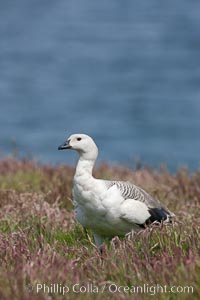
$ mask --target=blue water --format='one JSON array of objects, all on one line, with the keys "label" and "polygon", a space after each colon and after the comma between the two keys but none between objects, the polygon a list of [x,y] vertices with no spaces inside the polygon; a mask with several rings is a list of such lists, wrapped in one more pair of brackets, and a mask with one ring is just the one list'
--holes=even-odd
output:
[{"label": "blue water", "polygon": [[47,0],[0,1],[0,152],[2,157],[14,151],[12,145],[16,143],[20,155],[30,155],[42,162],[58,163],[63,162],[74,164],[76,155],[69,151],[57,151],[57,146],[67,138],[71,133],[82,132],[94,137],[100,149],[99,161],[115,162],[132,166],[134,158],[140,158],[143,163],[155,167],[163,163],[171,170],[183,165],[192,170],[200,168],[200,2],[183,0],[160,1],[138,0],[115,1]]}]

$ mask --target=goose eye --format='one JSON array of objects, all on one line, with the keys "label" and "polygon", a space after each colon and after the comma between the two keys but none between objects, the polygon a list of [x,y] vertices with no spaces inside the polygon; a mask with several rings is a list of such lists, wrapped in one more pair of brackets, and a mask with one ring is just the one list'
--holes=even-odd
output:
[{"label": "goose eye", "polygon": [[77,141],[81,141],[82,138],[78,137],[77,140]]}]

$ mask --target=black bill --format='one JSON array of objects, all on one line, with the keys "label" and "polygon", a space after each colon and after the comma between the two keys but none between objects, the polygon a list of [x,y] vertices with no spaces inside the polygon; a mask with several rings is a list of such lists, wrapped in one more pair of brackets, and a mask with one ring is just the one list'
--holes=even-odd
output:
[{"label": "black bill", "polygon": [[63,144],[58,147],[58,150],[70,149],[71,148],[70,144],[70,140],[67,140],[67,141],[63,143]]}]

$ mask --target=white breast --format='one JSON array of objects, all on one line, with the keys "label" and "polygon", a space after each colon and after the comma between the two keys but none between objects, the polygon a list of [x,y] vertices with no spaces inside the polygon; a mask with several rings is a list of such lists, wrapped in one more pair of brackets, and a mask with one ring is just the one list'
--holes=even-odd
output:
[{"label": "white breast", "polygon": [[95,179],[95,182],[88,185],[77,184],[77,181],[74,185],[73,192],[74,199],[76,204],[75,209],[76,218],[84,227],[89,228],[102,235],[108,236],[119,235],[123,235],[132,229],[133,225],[126,222],[120,217],[121,213],[121,207],[124,200],[116,186],[114,186],[108,190],[102,180]]}]

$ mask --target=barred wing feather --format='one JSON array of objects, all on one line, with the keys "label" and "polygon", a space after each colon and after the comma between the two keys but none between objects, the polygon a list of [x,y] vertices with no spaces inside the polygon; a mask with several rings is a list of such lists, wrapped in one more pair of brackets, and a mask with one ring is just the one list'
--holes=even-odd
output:
[{"label": "barred wing feather", "polygon": [[170,222],[174,214],[169,211],[167,207],[166,207],[157,200],[156,200],[146,192],[142,189],[128,182],[118,181],[107,181],[106,184],[108,189],[114,185],[118,188],[120,192],[122,197],[126,200],[122,205],[121,210],[122,208],[122,213],[121,218],[129,222],[139,225],[143,227],[155,221],[162,222],[160,221]]}]

